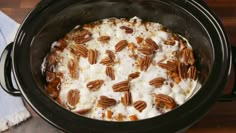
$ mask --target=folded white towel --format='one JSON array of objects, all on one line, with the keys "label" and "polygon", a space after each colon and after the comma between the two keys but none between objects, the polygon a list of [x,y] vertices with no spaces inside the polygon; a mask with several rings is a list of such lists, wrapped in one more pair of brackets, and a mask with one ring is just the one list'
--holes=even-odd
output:
[{"label": "folded white towel", "polygon": [[[8,129],[11,126],[13,126],[25,120],[30,117],[30,113],[28,111],[25,107],[21,98],[22,97],[15,97],[8,94],[5,91],[4,92],[0,86],[0,132],[1,132]],[[15,35],[19,26],[20,25],[7,16],[2,12],[0,10],[0,54],[6,46],[6,45],[13,41]]]}]

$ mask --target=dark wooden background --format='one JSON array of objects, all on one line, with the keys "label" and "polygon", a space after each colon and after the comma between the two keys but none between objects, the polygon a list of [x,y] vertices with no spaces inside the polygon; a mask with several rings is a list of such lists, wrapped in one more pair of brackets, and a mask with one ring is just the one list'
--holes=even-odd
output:
[{"label": "dark wooden background", "polygon": [[[210,132],[219,133],[236,133],[236,101],[232,101],[234,102],[217,102],[212,108],[207,115],[187,131],[187,133],[212,133]],[[236,0],[205,0],[210,7],[219,17],[223,23],[230,40],[230,43],[234,46],[236,46]],[[27,14],[39,1],[40,0],[0,0],[0,10],[2,11],[15,20],[19,23],[21,23],[24,18]],[[229,81],[228,89],[232,87],[232,83],[234,79],[232,75]],[[32,117],[38,117],[35,113]]]}]

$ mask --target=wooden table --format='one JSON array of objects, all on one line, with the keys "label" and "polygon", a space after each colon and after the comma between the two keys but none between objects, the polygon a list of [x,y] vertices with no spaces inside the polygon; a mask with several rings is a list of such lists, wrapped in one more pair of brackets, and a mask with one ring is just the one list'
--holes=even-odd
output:
[{"label": "wooden table", "polygon": [[[236,133],[236,101],[231,102],[217,102],[212,108],[206,116],[187,131],[187,133],[212,133],[210,132],[219,133]],[[212,9],[219,17],[223,23],[224,26],[229,36],[230,42],[233,46],[236,46],[236,0],[205,0]],[[35,4],[39,2],[39,0],[0,0],[0,10],[7,14],[15,20],[20,23],[26,15],[31,9]],[[8,132],[16,133],[17,132],[30,132],[30,130],[26,131],[22,129],[31,126],[32,122],[27,122],[26,122],[16,127],[10,129]],[[42,121],[39,123],[45,125],[43,126],[37,130],[35,129],[30,129],[36,133],[37,131],[46,132],[58,132],[55,128]],[[232,75],[229,81],[228,88],[232,86],[232,83],[234,79]],[[32,111],[33,115],[33,119],[40,118]]]}]

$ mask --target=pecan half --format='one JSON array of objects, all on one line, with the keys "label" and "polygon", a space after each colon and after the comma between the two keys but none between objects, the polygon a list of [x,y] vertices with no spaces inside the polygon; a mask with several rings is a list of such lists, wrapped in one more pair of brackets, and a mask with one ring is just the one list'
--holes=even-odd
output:
[{"label": "pecan half", "polygon": [[81,115],[89,113],[91,110],[91,108],[87,109],[78,110],[76,113],[81,114]]},{"label": "pecan half", "polygon": [[104,96],[100,96],[100,99],[98,101],[98,105],[104,109],[111,106],[116,105],[116,103],[117,103],[115,99]]},{"label": "pecan half", "polygon": [[129,74],[128,79],[130,81],[134,79],[139,77],[140,73],[141,72],[136,72]]},{"label": "pecan half", "polygon": [[87,83],[87,88],[92,91],[96,91],[97,90],[103,85],[104,81],[105,80],[95,80],[93,81],[89,81],[91,82]]},{"label": "pecan half", "polygon": [[124,81],[117,83],[112,86],[114,92],[121,92],[128,91],[130,89],[130,85],[128,80]]},{"label": "pecan half", "polygon": [[115,80],[115,76],[113,68],[108,66],[107,68],[106,66],[106,75],[110,77],[112,79],[110,80]]},{"label": "pecan half", "polygon": [[140,112],[142,112],[147,106],[146,102],[144,101],[139,100],[139,101],[134,102],[133,107],[134,105],[134,108]]},{"label": "pecan half", "polygon": [[121,102],[126,106],[133,104],[132,103],[132,96],[130,91],[125,92],[125,94],[122,98],[121,96]]},{"label": "pecan half", "polygon": [[152,48],[146,47],[141,47],[137,49],[139,52],[145,55],[152,55],[154,52]]},{"label": "pecan half", "polygon": [[113,60],[115,59],[115,55],[114,52],[113,52],[110,50],[106,50],[106,54],[108,54],[108,57]]},{"label": "pecan half", "polygon": [[72,105],[70,106],[75,106],[79,101],[80,97],[79,94],[80,94],[79,90],[75,89],[71,90],[70,90],[67,95],[67,100],[68,104]]},{"label": "pecan half", "polygon": [[69,59],[68,66],[67,64],[70,74],[71,78],[78,78],[78,67],[77,60],[75,59],[71,59],[70,61]]},{"label": "pecan half", "polygon": [[132,121],[137,121],[138,119],[137,115],[132,115],[128,117],[130,118],[129,119]]},{"label": "pecan half", "polygon": [[141,71],[147,71],[147,70],[152,62],[152,61],[151,57],[147,56],[145,56],[145,57],[140,59],[139,61],[140,63],[140,67]]},{"label": "pecan half", "polygon": [[136,37],[136,40],[138,44],[142,43],[143,42],[143,38],[141,37]]},{"label": "pecan half", "polygon": [[100,61],[100,65],[101,64],[108,66],[114,65],[115,61],[114,63],[114,59],[113,61],[110,57],[107,57],[103,59]]},{"label": "pecan half", "polygon": [[188,71],[188,66],[183,63],[178,63],[178,69],[179,75],[182,79],[186,79],[188,75],[187,73]]},{"label": "pecan half", "polygon": [[187,48],[186,48],[181,51],[182,53],[184,63],[187,65],[189,64],[190,65],[194,65],[195,61],[194,56],[192,50],[191,50]]},{"label": "pecan half", "polygon": [[152,79],[149,83],[150,85],[156,87],[156,88],[160,88],[164,83],[165,79],[161,77],[156,78]]},{"label": "pecan half", "polygon": [[108,43],[109,39],[110,41],[110,36],[101,36],[98,38],[98,42],[99,41],[103,43]]},{"label": "pecan half", "polygon": [[155,40],[154,42],[151,38],[146,38],[145,41],[147,45],[148,46],[152,48],[154,50],[158,50],[159,48],[160,47],[156,44]]},{"label": "pecan half", "polygon": [[126,40],[122,40],[118,42],[115,46],[115,50],[116,52],[120,52],[122,50],[127,46],[128,46],[128,42]]},{"label": "pecan half", "polygon": [[129,34],[133,33],[133,29],[126,26],[121,26],[120,29],[125,30],[125,33]]},{"label": "pecan half", "polygon": [[91,32],[87,31],[89,30],[83,29],[79,32],[79,33],[72,38],[77,44],[80,44],[85,43],[91,40],[92,40],[92,36]]},{"label": "pecan half", "polygon": [[173,98],[167,95],[162,94],[158,94],[155,96],[156,100],[155,98],[155,103],[158,109],[159,108],[163,108],[172,109],[176,107],[177,105]]},{"label": "pecan half", "polygon": [[173,61],[167,61],[167,63],[163,63],[159,62],[158,65],[160,67],[169,71],[176,71],[177,69],[177,62]]},{"label": "pecan half", "polygon": [[197,70],[195,66],[191,66],[188,70],[187,74],[188,76],[188,78],[195,80],[197,79]]},{"label": "pecan half", "polygon": [[86,50],[88,49],[81,45],[74,45],[76,46],[72,47],[71,52],[76,55],[78,56],[79,55],[85,58],[87,57],[88,50]]},{"label": "pecan half", "polygon": [[97,50],[93,50],[92,49],[88,50],[88,60],[90,64],[96,64],[97,62],[97,58],[98,54]]}]

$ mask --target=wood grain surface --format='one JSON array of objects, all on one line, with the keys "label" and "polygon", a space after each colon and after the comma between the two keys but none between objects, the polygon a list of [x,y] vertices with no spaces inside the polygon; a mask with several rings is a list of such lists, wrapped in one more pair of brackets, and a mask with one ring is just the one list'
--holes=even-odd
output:
[{"label": "wood grain surface", "polygon": [[[194,125],[188,130],[187,129],[187,133],[212,133],[210,132],[219,133],[236,133],[236,101],[231,101],[233,102],[217,102],[212,108],[207,115]],[[209,6],[216,14],[220,19],[222,22],[229,37],[230,43],[234,46],[236,46],[236,0],[205,0],[206,2]],[[40,0],[0,0],[0,10],[2,11],[15,20],[19,23],[21,23],[24,18],[27,14],[39,1]],[[234,78],[233,74],[232,74],[229,80],[229,84],[227,88],[231,88],[234,80]],[[38,117],[32,110],[33,116],[34,117]],[[10,129],[11,133],[15,131]],[[27,127],[27,124],[23,126]],[[23,125],[19,125],[19,127],[21,126]],[[52,130],[51,128],[50,131]]]}]

